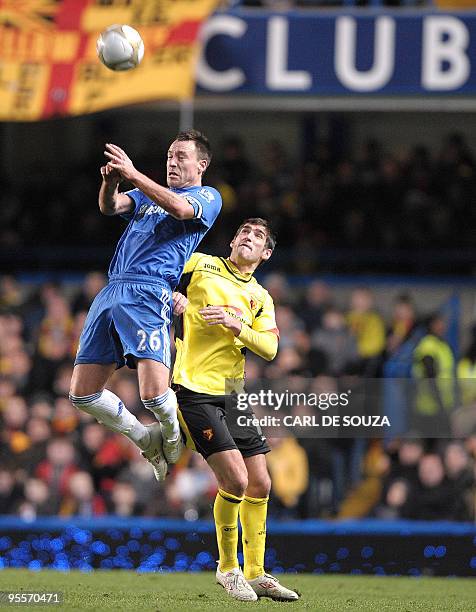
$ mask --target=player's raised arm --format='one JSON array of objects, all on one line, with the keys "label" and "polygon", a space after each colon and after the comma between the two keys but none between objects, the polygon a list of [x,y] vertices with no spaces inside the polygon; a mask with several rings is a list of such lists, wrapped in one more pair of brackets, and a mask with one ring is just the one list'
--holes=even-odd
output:
[{"label": "player's raised arm", "polygon": [[134,206],[133,200],[128,196],[119,192],[118,188],[122,179],[120,173],[116,170],[108,163],[100,169],[102,177],[102,182],[99,194],[99,207],[102,214],[107,215],[115,215],[126,214],[132,211]]},{"label": "player's raised arm", "polygon": [[[195,217],[196,213],[192,205],[182,196],[159,184],[137,170],[128,156],[121,148],[113,144],[106,144],[105,154],[109,159],[108,166],[118,172],[122,178],[130,182],[152,200],[159,205],[174,218],[181,220],[191,219]],[[179,186],[183,188],[200,185],[200,178],[207,165],[205,160],[198,160],[193,143],[191,143],[189,155],[195,155],[195,171],[189,180],[181,175],[179,167],[172,162],[173,169],[168,168],[168,176],[180,177]]]}]

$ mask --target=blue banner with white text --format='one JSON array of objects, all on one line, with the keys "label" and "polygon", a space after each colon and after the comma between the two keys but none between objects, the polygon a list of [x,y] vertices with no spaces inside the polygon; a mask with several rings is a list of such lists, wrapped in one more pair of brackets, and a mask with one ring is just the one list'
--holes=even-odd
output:
[{"label": "blue banner with white text", "polygon": [[199,91],[220,94],[230,93],[308,95],[337,95],[350,94],[383,95],[451,95],[466,96],[476,94],[476,12],[453,13],[429,12],[368,12],[362,13],[324,12],[256,13],[237,10],[213,15],[202,29],[203,53],[196,72]]}]

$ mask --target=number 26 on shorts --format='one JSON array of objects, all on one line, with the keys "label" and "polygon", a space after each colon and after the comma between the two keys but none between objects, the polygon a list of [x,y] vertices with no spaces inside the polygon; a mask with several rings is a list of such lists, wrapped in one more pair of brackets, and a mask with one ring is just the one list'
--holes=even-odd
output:
[{"label": "number 26 on shorts", "polygon": [[[156,351],[160,350],[161,346],[161,339],[160,335],[161,331],[157,329],[150,334],[148,341],[148,345],[152,351]],[[139,342],[137,346],[137,351],[145,351],[147,342],[147,333],[142,329],[137,330],[137,335],[139,338]]]}]

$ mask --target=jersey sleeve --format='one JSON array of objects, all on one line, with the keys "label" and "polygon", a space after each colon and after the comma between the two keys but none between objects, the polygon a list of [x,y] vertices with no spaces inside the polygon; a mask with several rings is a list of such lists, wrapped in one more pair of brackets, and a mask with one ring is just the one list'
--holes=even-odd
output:
[{"label": "jersey sleeve", "polygon": [[257,314],[252,324],[252,328],[253,330],[262,332],[267,331],[275,333],[279,339],[279,331],[277,327],[275,316],[274,302],[269,294],[267,294],[263,305]]},{"label": "jersey sleeve", "polygon": [[143,201],[144,195],[139,189],[136,188],[131,190],[124,192],[124,194],[130,197],[133,201],[134,206],[132,211],[119,215],[123,218],[129,221],[133,218],[138,208]]},{"label": "jersey sleeve", "polygon": [[218,215],[221,209],[222,204],[222,200],[219,192],[213,188],[209,187],[204,187],[192,194],[186,194],[184,197],[194,209],[194,215],[193,220],[202,224],[209,229],[212,226]]}]

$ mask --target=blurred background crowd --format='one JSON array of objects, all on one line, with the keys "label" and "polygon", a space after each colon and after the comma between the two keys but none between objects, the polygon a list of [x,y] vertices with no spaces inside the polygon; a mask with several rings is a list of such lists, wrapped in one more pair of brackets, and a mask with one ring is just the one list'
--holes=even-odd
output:
[{"label": "blurred background crowd", "polygon": [[[104,514],[184,517],[189,520],[211,517],[217,482],[200,455],[187,451],[163,484],[155,482],[151,467],[125,437],[110,432],[86,414],[76,410],[68,400],[72,366],[80,332],[89,305],[107,279],[102,273],[92,272],[80,284],[21,283],[12,276],[0,277],[0,514],[17,514],[27,519],[49,514],[90,516]],[[328,517],[364,517],[473,520],[475,499],[476,428],[469,422],[462,437],[454,434],[427,441],[419,435],[393,440],[298,438],[292,433],[269,438],[273,451],[268,457],[273,483],[269,516],[285,519]],[[344,376],[380,378],[385,364],[409,339],[422,320],[410,294],[396,296],[389,317],[383,317],[370,287],[353,287],[345,300],[333,287],[317,279],[298,290],[290,287],[286,276],[272,272],[263,281],[275,300],[277,320],[281,335],[280,350],[275,361],[268,364],[256,358],[247,362],[248,379],[312,378],[321,390],[334,390]],[[464,383],[476,375],[476,341],[464,347],[466,352],[458,359],[445,339],[445,318],[432,316],[413,350],[413,375],[424,364],[424,375],[436,379],[434,402],[445,410],[454,409],[455,397],[448,405],[436,373],[449,358],[449,369],[461,380],[459,401],[466,405],[465,418],[474,419],[475,387]],[[124,367],[115,374],[110,387],[143,423],[154,421],[140,402],[135,373]],[[423,417],[436,418],[438,410],[422,403]],[[439,351],[425,350],[429,340],[438,343]]]},{"label": "blurred background crowd", "polygon": [[[474,197],[476,189],[476,162],[472,151],[461,134],[455,133],[443,137],[438,147],[410,146],[397,152],[389,151],[378,139],[367,139],[354,154],[349,151],[342,136],[324,140],[308,135],[299,159],[292,158],[282,141],[270,139],[261,143],[251,156],[248,145],[237,136],[230,136],[219,142],[214,161],[207,174],[206,182],[217,187],[223,195],[224,207],[220,219],[220,231],[210,232],[204,244],[212,251],[224,252],[234,231],[244,217],[256,216],[273,218],[279,238],[279,247],[270,265],[288,273],[312,273],[337,265],[341,271],[364,269],[375,271],[465,273],[473,269],[473,259],[463,260],[463,254],[474,246],[473,230],[476,220]],[[29,166],[28,180],[18,182],[18,176],[4,177],[0,200],[0,252],[9,266],[20,265],[32,245],[37,249],[54,245],[60,255],[63,248],[97,249],[98,245],[115,244],[125,226],[99,214],[95,206],[99,181],[99,167],[103,162],[103,143],[112,140],[117,126],[114,122],[100,125],[95,136],[98,142],[81,164],[72,164],[66,159],[55,160],[56,172],[49,172],[50,160],[38,158]],[[165,152],[168,144],[153,138],[133,157],[135,165],[152,178],[163,181]],[[431,257],[413,257],[411,251],[429,249]],[[441,254],[440,249],[452,249],[452,258]],[[370,253],[368,260],[362,262],[360,253]],[[8,257],[8,252],[16,251],[19,258]],[[79,252],[72,260],[81,265]],[[35,255],[27,265],[35,266]],[[336,252],[345,248],[347,255]],[[109,253],[100,256],[107,261]]]}]

